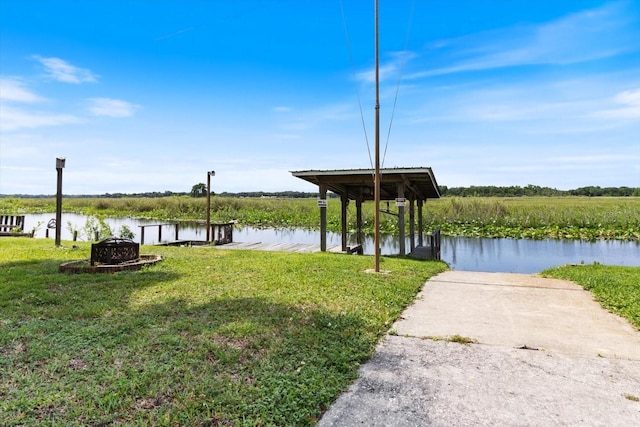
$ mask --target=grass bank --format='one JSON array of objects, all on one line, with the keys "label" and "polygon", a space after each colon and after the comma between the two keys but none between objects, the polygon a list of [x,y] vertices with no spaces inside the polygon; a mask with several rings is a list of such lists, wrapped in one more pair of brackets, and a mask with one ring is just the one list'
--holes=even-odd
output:
[{"label": "grass bank", "polygon": [[321,253],[307,254],[231,251],[197,248],[142,247],[166,258],[162,262],[141,271],[111,274],[58,274],[59,263],[89,257],[90,245],[82,243],[55,248],[50,240],[3,238],[0,245],[0,410],[5,426],[49,425],[308,425],[314,423],[336,396],[356,378],[358,366],[371,355],[376,342],[411,301],[427,278],[447,268],[443,263],[382,257],[382,268],[394,271],[388,275],[370,275],[363,271],[372,267],[372,258]]},{"label": "grass bank", "polygon": [[[540,239],[545,238],[590,240],[603,239],[640,240],[640,197],[516,197],[510,198],[484,197],[430,199],[425,205],[423,215],[425,231],[440,227],[444,234],[479,237],[502,237]],[[319,228],[319,215],[315,199],[276,199],[226,198],[217,196],[212,198],[211,212],[213,220],[221,222],[236,220],[245,225],[269,227],[299,227],[314,229]],[[102,216],[119,216],[173,220],[203,220],[206,216],[206,199],[174,196],[161,198],[77,199],[68,198],[63,200],[63,209],[67,211]],[[55,212],[55,199],[27,199],[5,198],[0,200],[0,213],[7,214],[45,212]],[[340,229],[340,201],[330,198],[328,210],[328,228],[337,233]],[[374,203],[364,203],[363,217],[365,232],[373,233],[374,215]],[[381,215],[381,231],[386,234],[397,234],[397,219],[389,215]],[[350,206],[348,218],[349,228],[353,233],[356,227],[355,208]],[[391,202],[389,209],[396,213],[395,205]],[[386,209],[387,204],[383,203],[381,208]]]},{"label": "grass bank", "polygon": [[594,264],[591,265],[564,266],[546,270],[542,272],[544,276],[570,280],[582,286],[594,294],[597,301],[604,307],[629,320],[636,328],[640,329],[640,267],[617,267]]}]

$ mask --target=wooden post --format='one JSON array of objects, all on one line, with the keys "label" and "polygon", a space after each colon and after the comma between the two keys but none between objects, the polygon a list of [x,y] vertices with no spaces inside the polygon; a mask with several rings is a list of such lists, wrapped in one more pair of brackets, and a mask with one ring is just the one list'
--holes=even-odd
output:
[{"label": "wooden post", "polygon": [[343,252],[347,252],[347,211],[349,199],[348,201],[348,195],[345,193],[341,195],[341,234],[342,246],[341,248]]},{"label": "wooden post", "polygon": [[139,226],[141,230],[140,240],[141,238],[140,244],[142,245],[144,244],[144,240],[145,226]]},{"label": "wooden post", "polygon": [[79,231],[75,230],[73,232],[73,240],[74,242],[77,241],[78,232]]},{"label": "wooden post", "polygon": [[160,223],[158,226],[158,243],[161,243],[162,241],[162,226]]},{"label": "wooden post", "polygon": [[179,225],[177,222],[175,225],[175,241],[177,241],[180,239],[178,238],[179,232],[178,234],[179,230]]},{"label": "wooden post", "polygon": [[417,205],[418,211],[418,244],[419,246],[423,246],[423,213],[422,214],[423,203],[422,199],[418,199]]},{"label": "wooden post", "polygon": [[358,199],[356,201],[356,214],[357,237],[356,237],[358,246],[363,244],[363,234],[362,227],[363,229],[362,214],[362,200]]},{"label": "wooden post", "polygon": [[[401,205],[402,206],[398,206],[398,218],[399,240],[399,249],[400,255],[405,255],[406,251],[405,244],[405,216],[404,218],[405,211],[405,207]],[[398,198],[404,199],[404,185],[405,184],[401,183],[397,185]]]},{"label": "wooden post", "polygon": [[326,236],[327,228],[327,207],[326,203],[327,191],[327,184],[320,184],[319,189],[320,196],[320,200],[324,200],[324,206],[320,206],[320,248],[322,252],[326,252],[327,240],[327,234]]},{"label": "wooden post", "polygon": [[412,197],[409,202],[410,202],[409,209],[410,232],[410,251],[413,252],[415,248],[415,201]]},{"label": "wooden post", "polygon": [[55,240],[55,245],[60,247],[61,243],[61,225],[62,221],[61,217],[62,211],[62,170],[65,166],[65,158],[56,158],[57,183],[56,204],[56,217]]}]

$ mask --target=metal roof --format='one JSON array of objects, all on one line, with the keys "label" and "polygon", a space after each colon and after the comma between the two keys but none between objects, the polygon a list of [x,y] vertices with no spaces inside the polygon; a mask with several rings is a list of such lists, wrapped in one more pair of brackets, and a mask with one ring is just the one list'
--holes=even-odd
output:
[{"label": "metal roof", "polygon": [[[374,169],[347,169],[345,170],[317,170],[291,171],[292,175],[316,185],[326,185],[328,190],[341,195],[346,194],[350,200],[374,200]],[[423,200],[440,197],[438,186],[432,169],[428,167],[415,167],[413,168],[388,168],[380,169],[381,181],[380,179],[381,200],[393,200],[399,196],[398,184],[404,184],[404,197],[410,199]]]}]

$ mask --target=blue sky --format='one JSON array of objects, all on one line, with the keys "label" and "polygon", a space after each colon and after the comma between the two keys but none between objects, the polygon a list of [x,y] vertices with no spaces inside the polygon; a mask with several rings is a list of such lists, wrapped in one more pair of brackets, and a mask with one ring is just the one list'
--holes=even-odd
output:
[{"label": "blue sky", "polygon": [[[64,194],[163,191],[188,192],[195,183],[206,182],[206,171],[215,170],[212,191],[318,191],[314,186],[291,176],[290,170],[372,168],[366,141],[373,150],[373,0],[117,1],[72,1],[0,0],[0,194],[55,194],[55,157],[65,157]],[[439,184],[450,186],[531,184],[566,189],[588,186],[640,186],[640,1],[542,0],[380,0],[381,133],[385,167],[432,167]]]}]

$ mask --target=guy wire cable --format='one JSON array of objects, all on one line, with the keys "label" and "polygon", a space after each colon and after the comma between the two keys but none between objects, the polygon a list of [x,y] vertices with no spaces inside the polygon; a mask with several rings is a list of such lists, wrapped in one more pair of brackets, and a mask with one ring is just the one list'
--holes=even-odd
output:
[{"label": "guy wire cable", "polygon": [[[340,3],[341,8],[341,12],[347,45],[352,74],[354,81],[356,81],[355,69],[352,52],[351,45],[348,28],[344,11],[344,0],[341,0]],[[371,154],[371,150],[368,138],[360,94],[356,84],[356,93],[361,117],[361,121],[365,138],[367,149],[371,167],[373,170],[373,162]]]},{"label": "guy wire cable", "polygon": [[[383,155],[382,163],[382,167],[384,167],[384,163],[390,138],[391,130],[396,108],[402,76],[403,70],[406,63],[406,55],[402,59],[400,66],[397,83],[395,96],[390,119],[385,147]],[[405,39],[405,44],[403,52],[407,51],[408,44],[411,30],[414,13],[415,0],[412,0],[411,5],[408,24]]]}]

